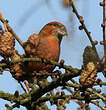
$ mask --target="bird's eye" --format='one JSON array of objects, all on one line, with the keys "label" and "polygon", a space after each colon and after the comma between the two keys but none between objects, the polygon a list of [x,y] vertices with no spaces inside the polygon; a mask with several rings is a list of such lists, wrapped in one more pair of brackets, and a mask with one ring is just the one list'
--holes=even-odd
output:
[{"label": "bird's eye", "polygon": [[60,25],[56,24],[52,24],[57,27]]}]

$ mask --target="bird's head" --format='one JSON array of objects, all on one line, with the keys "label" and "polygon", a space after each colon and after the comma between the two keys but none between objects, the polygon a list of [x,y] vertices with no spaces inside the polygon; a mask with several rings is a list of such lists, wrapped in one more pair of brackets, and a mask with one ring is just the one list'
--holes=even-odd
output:
[{"label": "bird's head", "polygon": [[51,22],[47,24],[46,24],[42,29],[39,34],[43,34],[45,36],[53,36],[58,38],[61,43],[61,41],[63,36],[67,36],[67,32],[66,27],[62,24],[58,22]]},{"label": "bird's head", "polygon": [[56,30],[57,31],[55,31],[58,35],[63,36],[67,35],[67,31],[65,26],[62,24],[58,22],[51,22],[46,25],[46,26],[50,26]]}]

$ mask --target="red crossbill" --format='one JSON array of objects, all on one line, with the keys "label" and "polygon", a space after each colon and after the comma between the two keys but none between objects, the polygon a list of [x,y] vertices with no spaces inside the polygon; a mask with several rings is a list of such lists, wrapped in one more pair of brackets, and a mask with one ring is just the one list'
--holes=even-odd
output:
[{"label": "red crossbill", "polygon": [[[60,52],[60,46],[63,36],[67,35],[67,33],[66,29],[64,25],[58,22],[51,22],[47,24],[41,29],[42,30],[38,33],[40,34],[35,34],[31,35],[27,41],[27,42],[24,43],[24,47],[26,55],[25,57],[34,57],[43,58],[47,60],[59,61],[57,60],[59,60]],[[27,62],[25,66],[25,71],[29,73],[35,71],[40,72],[38,71],[46,70],[48,72],[52,72],[55,67],[55,66],[52,65],[52,66],[48,64],[46,64],[39,62]]]}]

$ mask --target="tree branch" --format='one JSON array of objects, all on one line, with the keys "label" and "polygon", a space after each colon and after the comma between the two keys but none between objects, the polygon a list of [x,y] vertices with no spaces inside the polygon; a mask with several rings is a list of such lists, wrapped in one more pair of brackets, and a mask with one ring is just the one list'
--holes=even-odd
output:
[{"label": "tree branch", "polygon": [[106,110],[106,108],[102,106],[98,103],[98,102],[94,101],[89,102],[94,104],[103,110]]},{"label": "tree branch", "polygon": [[4,19],[2,15],[1,9],[0,11],[0,20],[4,25],[5,23],[4,27],[6,24],[6,26],[10,33],[11,32],[15,38],[23,48],[23,43],[18,36],[11,27]]},{"label": "tree branch", "polygon": [[86,27],[84,23],[83,17],[79,15],[79,14],[72,0],[69,0],[70,3],[73,9],[73,11],[77,17],[79,21],[81,24],[81,29],[84,29],[85,33],[87,34],[88,38],[89,39],[93,49],[94,49],[95,52],[97,56],[99,62],[100,59],[98,55],[97,51],[95,47],[95,43],[92,39],[92,37],[90,33]]},{"label": "tree branch", "polygon": [[87,90],[98,96],[99,97],[101,97],[99,98],[106,102],[106,97],[105,97],[97,92],[93,90],[89,90],[91,89]]},{"label": "tree branch", "polygon": [[75,72],[76,73],[80,71],[80,70],[76,68],[72,68],[72,66],[68,66],[57,62],[52,60],[48,60],[39,58],[22,58],[8,62],[8,65],[5,63],[0,63],[0,67],[4,67],[10,65],[15,64],[21,62],[31,61],[42,62],[43,63],[52,65],[57,66],[60,68],[63,68],[72,72]]},{"label": "tree branch", "polygon": [[103,0],[103,5],[104,3],[103,8],[103,27],[102,25],[103,29],[103,37],[104,47],[104,51],[105,63],[106,61],[106,35],[105,30],[106,32],[105,27],[105,23],[106,21],[105,10],[106,12],[105,7],[105,0]]}]

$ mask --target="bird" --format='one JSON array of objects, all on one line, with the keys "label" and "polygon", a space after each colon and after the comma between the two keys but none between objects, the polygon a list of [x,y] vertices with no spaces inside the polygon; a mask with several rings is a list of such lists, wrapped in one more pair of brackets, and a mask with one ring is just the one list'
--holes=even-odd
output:
[{"label": "bird", "polygon": [[[32,58],[36,57],[41,58],[48,60],[52,60],[57,62],[59,61],[60,53],[60,48],[62,47],[60,47],[63,36],[67,36],[67,30],[65,26],[61,23],[56,21],[52,21],[54,22],[51,22],[47,24],[42,28],[38,34],[35,34],[35,33],[30,36],[26,42],[25,41],[23,45],[25,52],[25,57]],[[24,71],[28,73],[30,73],[34,71],[39,72],[39,71],[43,71],[44,70],[48,72],[52,72],[54,70],[55,66],[48,64],[47,64],[40,62],[32,62],[30,61],[25,63]]]}]

